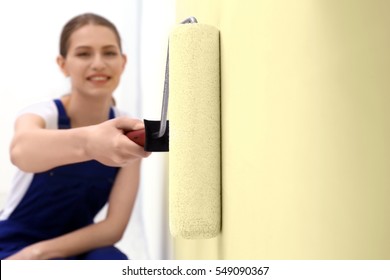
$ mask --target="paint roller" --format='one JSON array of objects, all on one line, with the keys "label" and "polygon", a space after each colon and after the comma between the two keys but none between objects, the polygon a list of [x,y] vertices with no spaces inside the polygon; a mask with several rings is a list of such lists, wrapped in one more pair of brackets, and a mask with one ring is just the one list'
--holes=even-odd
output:
[{"label": "paint roller", "polygon": [[[221,228],[221,148],[220,81],[220,57],[219,30],[213,26],[199,23],[192,16],[174,27],[170,34],[167,58],[161,121],[145,121],[145,147],[156,145],[156,140],[160,149],[167,148],[167,139],[169,134],[169,220],[171,235],[191,239],[216,237],[219,233]],[[170,97],[169,106],[170,113],[169,124],[166,120],[168,103],[168,92]]]}]

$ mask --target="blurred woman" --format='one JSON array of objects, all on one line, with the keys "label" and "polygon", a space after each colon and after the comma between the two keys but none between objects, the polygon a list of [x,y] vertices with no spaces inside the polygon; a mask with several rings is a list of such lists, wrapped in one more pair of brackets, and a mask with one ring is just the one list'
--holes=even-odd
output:
[{"label": "blurred woman", "polygon": [[[143,122],[127,117],[115,107],[113,100],[113,91],[117,88],[126,63],[126,56],[122,53],[121,38],[115,26],[108,20],[98,15],[89,13],[77,16],[69,21],[63,28],[60,40],[60,51],[57,62],[61,70],[71,80],[71,91],[60,98],[32,105],[22,110],[15,123],[15,131],[10,150],[11,160],[18,169],[9,197],[4,209],[0,213],[0,259],[127,259],[126,255],[113,245],[120,240],[129,221],[136,196],[139,182],[141,160],[149,155],[142,147],[131,141],[124,134],[129,131],[143,129]],[[102,221],[94,223],[95,216],[108,201],[107,215]],[[39,77],[37,73],[31,73],[39,78],[44,82],[44,77]]]}]

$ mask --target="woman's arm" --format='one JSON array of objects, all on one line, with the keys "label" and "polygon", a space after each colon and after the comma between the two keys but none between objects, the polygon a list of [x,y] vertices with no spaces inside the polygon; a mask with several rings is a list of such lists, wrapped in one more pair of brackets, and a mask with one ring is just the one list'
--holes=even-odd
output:
[{"label": "woman's arm", "polygon": [[57,166],[85,161],[93,159],[110,166],[123,166],[135,159],[148,156],[143,148],[131,141],[124,135],[124,131],[136,130],[143,128],[143,123],[137,120],[124,117],[117,118],[95,125],[77,128],[58,130],[45,129],[45,122],[40,116],[33,114],[25,114],[16,119],[14,137],[11,144],[10,150],[11,160],[17,167],[26,172],[42,172]]},{"label": "woman's arm", "polygon": [[88,226],[56,238],[40,242],[27,247],[15,254],[9,257],[9,259],[48,259],[65,258],[83,253],[96,248],[115,244],[121,239],[130,218],[138,189],[140,169],[140,160],[136,160],[121,169],[118,174],[109,199],[109,205],[106,218],[102,221]]}]

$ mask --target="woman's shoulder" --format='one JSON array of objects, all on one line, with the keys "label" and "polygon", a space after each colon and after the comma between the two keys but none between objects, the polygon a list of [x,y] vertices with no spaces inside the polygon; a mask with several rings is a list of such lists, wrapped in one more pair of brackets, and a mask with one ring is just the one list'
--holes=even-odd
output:
[{"label": "woman's shoulder", "polygon": [[26,106],[19,111],[19,114],[30,113],[39,113],[50,112],[56,112],[56,109],[55,104],[53,99],[49,100],[45,100],[33,103]]},{"label": "woman's shoulder", "polygon": [[31,114],[35,114],[43,118],[46,124],[46,128],[51,128],[55,124],[58,117],[58,111],[56,107],[54,99],[50,99],[48,100],[44,100],[36,102],[26,106],[19,111],[17,115],[19,116],[30,113]]}]

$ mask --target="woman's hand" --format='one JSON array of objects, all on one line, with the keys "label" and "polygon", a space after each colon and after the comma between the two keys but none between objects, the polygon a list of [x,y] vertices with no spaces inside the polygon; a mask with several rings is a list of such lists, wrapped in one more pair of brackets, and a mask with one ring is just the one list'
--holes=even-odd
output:
[{"label": "woman's hand", "polygon": [[15,134],[12,141],[10,149],[10,154],[12,163],[22,170],[26,172],[36,173],[45,171],[58,166],[91,160],[96,160],[104,164],[111,166],[121,167],[136,159],[147,157],[151,153],[145,152],[143,148],[132,141],[125,134],[125,132],[144,128],[143,121],[132,119],[125,117],[120,117],[106,121],[100,124],[70,129],[45,129],[45,122],[41,117],[34,114],[23,114],[17,120],[15,126]]},{"label": "woman's hand", "polygon": [[41,260],[45,259],[43,255],[43,253],[40,247],[39,243],[37,243],[26,247],[14,254],[5,259],[6,260]]},{"label": "woman's hand", "polygon": [[120,117],[105,122],[98,125],[90,126],[89,128],[86,145],[86,150],[87,156],[92,158],[106,165],[113,166],[124,166],[135,159],[138,159],[148,157],[151,153],[145,152],[143,148],[132,141],[126,136],[124,132],[142,129],[144,128],[143,122],[138,120],[132,119],[125,117]]}]

